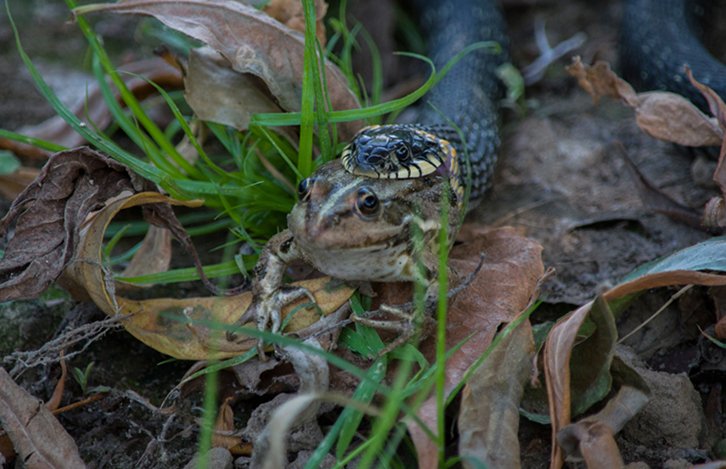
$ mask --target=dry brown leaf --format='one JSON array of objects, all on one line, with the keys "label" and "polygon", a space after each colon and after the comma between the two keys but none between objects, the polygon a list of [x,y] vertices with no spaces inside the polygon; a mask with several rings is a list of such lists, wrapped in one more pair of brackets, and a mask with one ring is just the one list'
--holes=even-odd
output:
[{"label": "dry brown leaf", "polygon": [[241,437],[230,434],[234,431],[234,412],[231,406],[232,398],[227,398],[221,403],[214,427],[214,432],[212,436],[212,447],[219,447],[229,449],[241,444]]},{"label": "dry brown leaf", "polygon": [[172,257],[171,234],[168,229],[152,225],[150,226],[144,239],[141,243],[139,248],[130,261],[124,270],[121,275],[125,277],[131,277],[147,274],[163,272],[168,270]]},{"label": "dry brown leaf", "polygon": [[676,94],[667,92],[647,92],[638,94],[639,103],[636,109],[636,123],[645,133],[657,139],[667,141],[686,146],[708,146],[721,144],[722,132],[715,123],[713,119],[705,115],[687,99]]},{"label": "dry brown leaf", "polygon": [[627,105],[635,110],[637,125],[647,134],[655,138],[687,146],[709,146],[720,145],[724,135],[716,119],[708,117],[687,99],[677,94],[666,92],[655,92],[635,93],[632,87],[614,73],[606,62],[599,61],[593,66],[584,65],[577,56],[567,69],[570,74],[578,79],[580,86],[588,92],[596,101],[605,96],[620,99]]},{"label": "dry brown leaf", "polygon": [[266,90],[259,86],[259,79],[249,74],[239,73],[231,68],[229,62],[213,49],[206,47],[191,50],[185,84],[185,99],[200,119],[231,126],[239,130],[247,129],[253,114],[262,113],[280,112],[281,108],[276,104]]},{"label": "dry brown leaf", "polygon": [[4,369],[0,367],[0,422],[13,444],[16,451],[26,467],[33,468],[82,468],[86,465],[80,458],[76,444],[49,410],[36,398],[32,396],[14,382]]},{"label": "dry brown leaf", "polygon": [[[606,301],[599,295],[594,301],[558,321],[548,335],[544,350],[543,367],[547,388],[547,395],[553,431],[551,467],[555,468],[563,464],[563,449],[570,455],[580,456],[578,449],[581,445],[595,445],[589,449],[597,448],[604,453],[598,453],[604,461],[620,460],[616,445],[614,454],[607,456],[612,449],[613,437],[648,400],[648,388],[638,374],[614,356],[617,334],[614,318]],[[573,412],[579,415],[590,408],[612,390],[613,386],[620,388],[616,398],[610,401],[604,410],[581,421],[581,425],[568,431],[562,430],[568,426]],[[583,339],[580,328],[587,317],[595,329]],[[601,422],[609,428],[609,432],[603,434],[598,427]],[[596,435],[589,433],[592,426],[597,427]],[[578,354],[573,354],[576,343]],[[562,444],[563,438],[567,445]]]},{"label": "dry brown leaf", "polygon": [[11,174],[0,175],[0,195],[9,200],[14,200],[38,175],[40,171],[36,168],[21,166],[19,169]]},{"label": "dry brown leaf", "polygon": [[[303,8],[303,3],[297,0],[270,0],[264,7],[264,12],[276,19],[291,29],[299,32],[304,33],[305,29],[305,20]],[[327,11],[327,5],[325,1],[319,0],[315,0],[314,4],[316,19],[316,36],[318,40],[322,45],[326,45],[326,38],[324,20],[325,15]]]},{"label": "dry brown leaf", "polygon": [[566,426],[557,435],[558,444],[563,448],[566,454],[579,460],[584,460],[588,468],[599,468],[622,467],[623,463],[614,435],[622,429],[625,425],[648,401],[648,397],[642,390],[629,386],[622,386],[618,391],[615,397],[609,400],[605,407],[594,415],[586,417],[577,423]]},{"label": "dry brown leaf", "polygon": [[711,114],[715,117],[724,135],[721,145],[718,163],[713,175],[713,180],[718,186],[721,192],[721,196],[711,199],[706,205],[703,218],[705,227],[718,227],[722,228],[726,227],[726,210],[724,206],[726,198],[726,105],[719,95],[713,90],[697,81],[693,76],[690,69],[686,70],[689,79],[694,86],[698,89],[707,101]]},{"label": "dry brown leaf", "polygon": [[[466,225],[459,236],[465,242],[451,250],[450,266],[461,279],[479,265],[479,253],[483,252],[485,256],[482,268],[470,286],[456,296],[450,303],[447,321],[447,349],[471,336],[469,340],[451,356],[446,365],[447,370],[445,388],[447,394],[458,385],[467,369],[489,345],[500,324],[509,322],[528,305],[544,272],[541,256],[542,246],[535,241],[520,235],[511,226],[488,231],[476,227]],[[436,467],[438,460],[437,447],[413,422],[408,427],[416,447],[421,468]],[[430,428],[437,428],[436,399],[430,398],[420,408],[418,415]],[[431,360],[435,354],[435,340],[427,340],[419,346],[426,357]]]},{"label": "dry brown leaf", "polygon": [[36,297],[49,285],[56,280],[75,253],[80,227],[88,215],[110,199],[122,193],[135,191],[131,175],[124,166],[87,147],[56,153],[44,167],[37,178],[16,198],[8,212],[0,223],[0,232],[6,233],[14,223],[14,234],[7,244],[4,257],[0,263],[0,301]]},{"label": "dry brown leaf", "polygon": [[[139,99],[143,99],[156,91],[146,80],[150,80],[165,88],[181,88],[182,84],[181,72],[160,58],[154,58],[136,62],[119,67],[120,75],[129,90]],[[75,103],[68,107],[80,120],[104,130],[111,122],[112,116],[106,104],[96,81],[90,81],[87,87],[87,92]],[[23,135],[36,138],[58,144],[68,148],[76,147],[84,143],[85,139],[68,125],[62,117],[55,116],[39,124],[20,128],[16,131]],[[31,145],[0,138],[0,148],[8,149],[20,155],[39,158],[49,156],[48,152]]]},{"label": "dry brown leaf", "polygon": [[572,349],[580,327],[588,315],[593,303],[590,302],[559,320],[548,335],[544,350],[545,369],[551,372],[546,374],[546,381],[553,437],[551,464],[550,468],[556,468],[561,466],[563,459],[561,448],[555,443],[555,437],[559,431],[571,422],[570,363]]},{"label": "dry brown leaf", "polygon": [[614,287],[607,291],[602,295],[605,300],[610,301],[621,298],[627,295],[649,289],[668,286],[687,285],[692,284],[706,286],[719,286],[726,285],[726,275],[713,274],[687,270],[673,270],[673,271],[653,273],[621,284]]},{"label": "dry brown leaf", "polygon": [[625,467],[617,445],[615,441],[613,431],[606,425],[599,421],[591,422],[590,421],[569,426],[561,431],[562,441],[560,444],[564,446],[572,446],[575,453],[579,456],[578,460],[584,460],[588,469],[607,469]]},{"label": "dry brown leaf", "polygon": [[[221,54],[236,72],[253,75],[261,79],[282,109],[289,111],[299,111],[301,105],[304,47],[303,36],[256,9],[231,0],[159,0],[152,2],[145,0],[125,0],[114,4],[98,4],[81,7],[74,10],[78,14],[103,11],[125,14],[151,15],[169,27],[201,41]],[[358,104],[343,75],[332,63],[326,61],[325,68],[327,90],[332,108],[336,110],[357,108]],[[340,126],[342,140],[348,140],[360,126],[356,123],[345,123]]]},{"label": "dry brown leaf", "polygon": [[[0,233],[7,233],[14,225],[14,232],[7,245],[4,258],[0,262],[0,300],[6,300],[35,297],[60,276],[63,270],[76,253],[78,241],[83,236],[82,229],[88,216],[109,201],[120,196],[154,188],[151,182],[141,179],[119,163],[87,147],[81,147],[54,154],[35,179],[15,200],[0,224]],[[168,229],[192,258],[204,284],[213,292],[219,291],[202,271],[199,259],[190,238],[168,204],[159,203],[143,206],[144,218],[153,225]],[[138,270],[138,264],[143,263],[146,272],[166,270],[170,257],[170,242],[167,234],[152,229],[141,249],[132,260],[131,270]],[[89,297],[84,288],[70,282],[66,286],[79,300]],[[198,207],[201,200],[191,204]]]},{"label": "dry brown leaf", "polygon": [[520,467],[520,450],[518,437],[519,409],[525,385],[531,374],[532,360],[535,353],[531,326],[526,321],[500,343],[481,367],[476,370],[463,390],[458,420],[459,442],[459,455],[464,459],[463,464],[465,468],[476,467],[467,460],[473,459],[481,463],[486,467]]},{"label": "dry brown leaf", "polygon": [[672,219],[677,220],[683,223],[698,229],[702,227],[702,218],[700,213],[696,210],[679,203],[649,181],[648,179],[631,159],[623,147],[619,145],[619,152],[626,164],[626,167],[630,173],[640,199],[645,206],[651,210],[665,215]]},{"label": "dry brown leaf", "polygon": [[599,61],[591,66],[586,65],[582,63],[580,57],[577,56],[573,58],[573,63],[566,68],[569,74],[578,80],[578,84],[597,102],[603,97],[610,97],[623,100],[627,104],[632,107],[636,107],[638,104],[637,94],[630,84],[616,75],[611,69],[607,62]]},{"label": "dry brown leaf", "polygon": [[[234,343],[226,341],[223,326],[235,324],[251,303],[251,291],[235,296],[189,298],[159,298],[143,300],[133,300],[116,295],[113,280],[103,267],[102,256],[104,233],[109,223],[120,210],[140,205],[166,203],[175,205],[198,206],[200,201],[177,201],[158,193],[144,192],[116,200],[97,213],[87,224],[84,235],[79,242],[76,256],[66,269],[64,279],[85,290],[97,306],[108,315],[125,314],[131,315],[122,325],[135,337],[156,350],[179,359],[197,360],[215,358],[223,358],[238,355],[256,345],[256,339],[249,337]],[[311,308],[298,308],[308,300],[301,300],[283,309],[283,316],[296,312],[288,322],[285,331],[296,331],[306,328],[318,320],[321,314],[326,315],[334,312],[349,299],[354,290],[325,278],[303,281],[298,284],[308,288],[315,297],[321,313]],[[257,329],[253,323],[247,323],[246,327]]]},{"label": "dry brown leaf", "polygon": [[726,129],[726,106],[720,96],[714,90],[695,79],[689,66],[685,66],[685,70],[690,82],[702,95],[708,104],[711,115],[715,117],[717,122],[720,124],[722,130]]},{"label": "dry brown leaf", "polygon": [[[581,325],[590,312],[594,302],[589,302],[560,319],[550,332],[544,350],[546,380],[552,425],[553,439],[551,468],[560,468],[563,462],[562,449],[555,443],[557,433],[571,422],[570,367],[570,357]],[[643,290],[666,286],[694,284],[708,286],[719,286],[726,285],[726,276],[686,270],[675,270],[667,272],[661,272],[645,275],[614,287],[602,294],[604,301],[612,301]]]},{"label": "dry brown leaf", "polygon": [[57,410],[60,406],[60,405],[65,387],[65,383],[67,378],[67,367],[65,359],[62,352],[61,354],[60,361],[61,371],[61,375],[54,389],[54,391],[51,397],[46,404],[46,408],[52,411]]}]

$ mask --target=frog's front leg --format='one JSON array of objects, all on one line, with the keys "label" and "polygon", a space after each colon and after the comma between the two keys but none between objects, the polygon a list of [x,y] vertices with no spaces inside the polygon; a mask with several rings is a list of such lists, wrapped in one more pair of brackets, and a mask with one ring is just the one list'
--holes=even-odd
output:
[{"label": "frog's front leg", "polygon": [[[439,296],[438,267],[439,268],[437,236],[439,228],[438,224],[423,224],[419,222],[419,227],[423,234],[422,238],[423,244],[419,249],[408,256],[408,264],[404,270],[411,273],[407,278],[425,287],[422,310],[417,310],[415,302],[411,302],[399,305],[381,304],[378,309],[363,316],[353,316],[355,321],[375,328],[394,331],[398,333],[397,338],[384,349],[383,354],[396,348],[426,329],[427,322],[431,322],[434,318]],[[382,314],[387,315],[391,319],[372,319]]]},{"label": "frog's front leg", "polygon": [[[288,304],[306,295],[314,303],[314,296],[306,288],[287,285],[283,284],[284,275],[288,265],[293,261],[302,258],[291,232],[286,229],[271,238],[262,250],[254,270],[254,277],[252,287],[253,299],[245,314],[238,320],[238,324],[243,324],[254,319],[258,329],[262,331],[279,332],[281,324],[281,310]],[[264,341],[260,338],[258,342],[258,351],[261,357],[264,357],[263,345]],[[227,338],[233,342],[237,336],[233,333],[228,333]]]},{"label": "frog's front leg", "polygon": [[[392,331],[397,333],[396,338],[381,351],[379,355],[383,355],[402,345],[421,333],[426,332],[429,325],[434,320],[438,296],[438,284],[435,273],[433,278],[427,278],[422,311],[417,310],[415,304],[411,302],[400,305],[381,304],[378,309],[363,316],[353,316],[353,320],[360,323],[374,328]],[[372,319],[382,314],[389,316],[392,319]]]}]

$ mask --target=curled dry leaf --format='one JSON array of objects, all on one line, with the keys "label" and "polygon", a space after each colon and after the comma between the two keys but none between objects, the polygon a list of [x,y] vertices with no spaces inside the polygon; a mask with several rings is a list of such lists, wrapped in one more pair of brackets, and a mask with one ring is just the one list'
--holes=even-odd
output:
[{"label": "curled dry leaf", "polygon": [[593,422],[584,422],[566,427],[560,434],[560,445],[569,449],[578,456],[576,460],[584,460],[588,469],[605,469],[625,466],[614,438],[613,431],[606,425],[598,421]]},{"label": "curled dry leaf", "polygon": [[719,286],[726,285],[726,275],[701,272],[697,270],[706,270],[726,272],[726,238],[715,238],[677,252],[656,262],[644,266],[632,274],[622,283],[603,293],[601,298],[584,305],[560,319],[548,336],[545,346],[544,363],[553,433],[553,454],[551,467],[556,468],[562,465],[562,449],[555,443],[557,433],[571,422],[572,385],[571,366],[571,359],[580,328],[585,319],[592,313],[594,305],[598,305],[595,318],[605,310],[605,301],[613,301],[634,293],[657,287],[692,284],[710,286]]},{"label": "curled dry leaf", "polygon": [[711,227],[726,228],[726,211],[725,207],[726,195],[726,105],[719,95],[715,91],[699,82],[695,79],[690,69],[687,69],[687,74],[690,81],[701,93],[707,101],[711,114],[715,117],[724,135],[724,139],[721,143],[721,147],[717,166],[713,175],[713,180],[718,186],[721,192],[721,196],[712,198],[706,205],[704,211],[703,220],[704,226]]},{"label": "curled dry leaf", "polygon": [[[116,295],[113,279],[109,278],[102,262],[103,236],[109,223],[118,212],[124,209],[140,205],[166,203],[174,205],[197,206],[199,201],[184,202],[172,199],[158,193],[147,192],[136,194],[116,200],[105,207],[90,220],[78,247],[77,254],[67,268],[63,278],[83,288],[100,309],[110,316],[118,314],[129,315],[123,324],[126,330],[148,346],[175,358],[195,360],[227,357],[239,355],[256,345],[256,338],[249,337],[234,343],[225,340],[225,327],[236,323],[250,305],[252,296],[250,291],[237,296],[184,298],[159,298],[143,300],[135,300]],[[320,317],[336,311],[354,293],[352,288],[332,282],[329,277],[299,282],[313,293],[322,312],[309,308],[300,308],[304,300],[288,305],[283,311],[283,317],[295,312],[287,323],[286,332],[301,330],[316,322]],[[244,327],[257,328],[252,322]]]},{"label": "curled dry leaf", "polygon": [[630,84],[618,77],[606,62],[599,61],[593,66],[584,65],[577,56],[567,71],[577,79],[580,86],[588,92],[596,101],[605,96],[620,99],[635,111],[637,125],[647,134],[655,138],[687,146],[713,146],[722,144],[723,132],[716,120],[705,115],[687,99],[677,94],[666,92],[654,92],[636,93]]},{"label": "curled dry leaf", "polygon": [[4,369],[0,367],[0,423],[12,442],[14,447],[25,467],[62,468],[82,468],[86,466],[79,456],[78,449],[74,441],[48,409],[36,398],[32,396],[14,382]]},{"label": "curled dry leaf", "polygon": [[618,390],[616,394],[605,406],[602,410],[562,429],[557,436],[558,442],[570,459],[585,460],[587,467],[622,467],[622,459],[614,437],[647,403],[649,392],[647,384],[638,374],[621,360],[617,356],[613,362],[613,370],[614,380],[618,385]]},{"label": "curled dry leaf", "polygon": [[212,447],[218,447],[228,449],[234,448],[242,443],[240,437],[233,434],[234,430],[234,412],[231,406],[232,398],[226,398],[220,405],[214,427],[214,433],[212,436]]},{"label": "curled dry leaf", "polygon": [[[181,72],[161,58],[154,58],[135,62],[119,67],[120,75],[129,90],[139,99],[143,99],[157,90],[146,80],[150,80],[165,88],[181,88],[182,84]],[[74,103],[69,106],[70,110],[82,120],[100,129],[105,129],[111,122],[112,116],[105,102],[99,86],[97,82],[90,80],[85,93]],[[75,147],[83,144],[85,140],[68,125],[62,117],[55,116],[39,124],[20,128],[16,131],[23,135],[51,142],[69,148]],[[49,153],[31,145],[0,138],[0,148],[11,150],[19,155],[31,157],[47,157]]]},{"label": "curled dry leaf", "polygon": [[[123,271],[121,275],[125,277],[132,277],[145,274],[149,274],[167,271],[172,258],[171,233],[168,229],[151,225],[149,228],[145,237],[136,253]],[[125,286],[129,284],[122,284]]]},{"label": "curled dry leaf", "polygon": [[75,254],[81,227],[87,216],[110,199],[124,192],[131,193],[136,191],[132,177],[125,167],[87,147],[56,153],[44,167],[36,179],[17,197],[0,224],[0,232],[7,233],[14,223],[14,234],[7,244],[4,257],[0,263],[0,301],[36,297],[58,278],[65,267]]},{"label": "curled dry leaf", "polygon": [[[551,420],[553,424],[552,465],[561,464],[562,459],[561,448],[555,441],[557,434],[554,429],[559,429],[570,422],[573,410],[578,415],[600,400],[610,391],[612,379],[610,371],[617,335],[614,318],[607,303],[599,296],[595,301],[562,318],[557,322],[548,335],[544,350],[544,367]],[[588,338],[577,345],[579,353],[575,353],[575,345],[581,326],[588,317],[595,323],[595,330]]]},{"label": "curled dry leaf", "polygon": [[[515,229],[508,227],[487,231],[471,226],[464,226],[459,238],[465,242],[451,250],[450,265],[460,279],[478,267],[481,253],[485,256],[483,266],[471,284],[454,298],[450,303],[447,321],[447,349],[468,338],[465,344],[451,355],[446,364],[446,381],[445,386],[447,395],[459,384],[466,371],[490,344],[500,325],[511,321],[526,308],[535,293],[537,284],[544,272],[541,256],[542,246],[534,240],[521,236]],[[415,423],[409,423],[408,427],[417,449],[419,463],[421,468],[436,467],[438,460],[436,445],[421,430]],[[431,428],[436,428],[436,403],[434,398],[429,398],[420,409],[417,415]],[[435,340],[429,339],[420,345],[422,352],[430,361],[435,355]]]},{"label": "curled dry leaf", "polygon": [[[277,104],[285,111],[300,111],[301,100],[304,48],[303,36],[260,11],[232,0],[159,0],[152,2],[144,0],[127,0],[112,4],[97,4],[76,8],[76,14],[103,11],[125,14],[151,15],[167,26],[201,41],[225,58],[232,70],[244,74],[250,74],[262,80]],[[325,61],[325,69],[327,90],[332,108],[337,110],[357,108],[358,104],[343,75],[334,64]],[[353,136],[358,127],[354,122],[341,125],[341,138],[345,140]]]}]

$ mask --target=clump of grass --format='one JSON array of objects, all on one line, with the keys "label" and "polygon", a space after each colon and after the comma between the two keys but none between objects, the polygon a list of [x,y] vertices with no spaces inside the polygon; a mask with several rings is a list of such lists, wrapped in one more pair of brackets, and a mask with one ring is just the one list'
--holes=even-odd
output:
[{"label": "clump of grass", "polygon": [[[113,127],[131,141],[135,149],[127,150],[118,145],[114,136],[92,127],[71,113],[47,84],[24,50],[8,7],[8,15],[15,32],[17,48],[39,91],[61,117],[93,146],[158,185],[172,196],[183,199],[202,198],[208,210],[207,222],[194,227],[193,235],[208,234],[217,230],[229,230],[228,244],[238,247],[245,243],[252,248],[252,253],[243,256],[242,263],[227,261],[206,267],[211,277],[236,274],[241,265],[246,269],[253,266],[260,248],[268,238],[285,226],[285,217],[296,201],[294,187],[320,165],[336,156],[341,144],[337,140],[336,123],[358,120],[377,122],[384,115],[401,109],[419,99],[433,84],[435,74],[418,90],[406,97],[387,103],[379,103],[382,80],[376,79],[370,96],[360,97],[368,106],[361,109],[331,111],[325,91],[325,79],[320,64],[327,58],[339,64],[355,90],[362,90],[352,70],[350,50],[355,46],[356,36],[339,20],[330,44],[339,44],[344,53],[337,58],[330,49],[319,48],[314,35],[314,18],[306,22],[305,63],[303,78],[301,112],[255,115],[248,131],[242,132],[218,124],[198,122],[188,111],[181,94],[172,95],[156,87],[174,117],[167,128],[159,128],[149,116],[146,108],[128,89],[89,22],[82,16],[77,16],[77,25],[89,44],[91,67],[113,119]],[[130,282],[145,283],[168,283],[197,279],[197,272],[190,268],[156,274],[123,279]],[[224,150],[207,154],[207,147],[199,142],[192,126],[205,125]],[[64,150],[61,146],[0,129],[0,136],[32,144],[51,151]],[[176,145],[184,136],[200,154],[197,162],[189,163],[178,151]],[[276,131],[277,126],[299,125],[300,131],[297,147]],[[274,165],[278,178],[269,172],[262,160]],[[313,2],[304,2],[306,14],[312,15]],[[70,10],[76,7],[76,0],[65,0]],[[138,223],[134,234],[144,227]],[[290,183],[285,184],[279,180],[280,176]],[[112,232],[120,229],[112,224]]]}]

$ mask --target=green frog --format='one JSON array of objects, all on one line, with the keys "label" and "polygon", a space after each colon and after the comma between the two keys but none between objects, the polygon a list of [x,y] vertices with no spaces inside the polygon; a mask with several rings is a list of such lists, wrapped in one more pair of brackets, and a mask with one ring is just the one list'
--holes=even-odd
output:
[{"label": "green frog", "polygon": [[[301,259],[324,274],[346,281],[396,282],[417,280],[425,283],[427,304],[434,304],[438,293],[437,282],[441,204],[448,203],[448,225],[449,243],[453,240],[466,206],[466,171],[462,165],[458,134],[444,126],[388,125],[367,127],[359,132],[341,154],[341,158],[328,162],[299,184],[298,191],[299,200],[288,217],[288,228],[271,238],[264,248],[254,271],[253,291],[254,299],[241,323],[254,316],[259,329],[278,332],[281,324],[280,310],[287,304],[304,296],[314,299],[307,289],[284,285],[283,276],[288,264]],[[400,321],[376,322],[376,325],[399,330],[406,335],[412,330],[410,314],[392,306],[381,309],[403,317]],[[414,242],[414,229],[420,233],[419,253]]]}]

